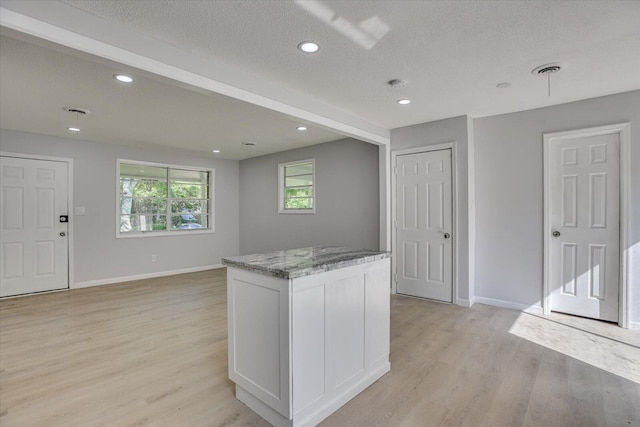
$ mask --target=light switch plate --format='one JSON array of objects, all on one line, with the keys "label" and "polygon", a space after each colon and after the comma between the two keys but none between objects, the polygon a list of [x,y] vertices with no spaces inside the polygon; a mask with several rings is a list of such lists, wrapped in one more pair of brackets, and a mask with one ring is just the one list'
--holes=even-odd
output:
[{"label": "light switch plate", "polygon": [[85,207],[75,207],[75,211],[74,209],[75,215],[85,215]]}]

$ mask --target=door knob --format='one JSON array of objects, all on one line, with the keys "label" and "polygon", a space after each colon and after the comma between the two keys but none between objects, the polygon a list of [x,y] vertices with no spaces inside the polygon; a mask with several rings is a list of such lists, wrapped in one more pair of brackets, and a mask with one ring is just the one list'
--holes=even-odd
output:
[{"label": "door knob", "polygon": [[67,235],[66,234],[65,232],[60,232],[59,235],[63,237]]},{"label": "door knob", "polygon": [[451,237],[449,233],[444,233],[444,237],[445,239],[449,239]]},{"label": "door knob", "polygon": [[560,232],[556,230],[557,231],[553,231],[552,234],[554,237],[558,237],[562,234]]}]

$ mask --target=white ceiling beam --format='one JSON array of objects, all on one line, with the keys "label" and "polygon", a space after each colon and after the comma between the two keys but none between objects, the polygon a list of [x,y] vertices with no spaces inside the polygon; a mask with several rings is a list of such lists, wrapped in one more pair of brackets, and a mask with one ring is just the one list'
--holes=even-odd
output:
[{"label": "white ceiling beam", "polygon": [[379,145],[388,145],[390,141],[390,130],[373,124],[323,103],[307,94],[294,91],[212,60],[207,59],[136,32],[124,26],[110,22],[60,2],[29,2],[5,0],[0,8],[0,25],[7,28],[142,70],[202,89],[254,104],[344,135]]}]

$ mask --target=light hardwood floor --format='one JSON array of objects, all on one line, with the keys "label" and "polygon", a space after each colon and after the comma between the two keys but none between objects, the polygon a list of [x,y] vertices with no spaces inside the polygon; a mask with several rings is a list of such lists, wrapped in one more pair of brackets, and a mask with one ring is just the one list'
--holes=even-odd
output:
[{"label": "light hardwood floor", "polygon": [[[226,278],[224,269],[155,279],[5,300],[0,301],[0,427],[58,426],[268,426],[266,422],[234,398],[233,384],[227,379]],[[544,336],[546,319],[479,304],[470,309],[403,297],[392,297],[391,372],[324,421],[323,426],[640,426],[640,351],[634,344],[638,333],[623,332],[628,339],[609,340],[578,335],[570,338],[583,341],[569,344],[561,329],[551,329],[552,336]],[[611,360],[598,367],[575,354],[568,356],[562,348],[595,353]]]}]

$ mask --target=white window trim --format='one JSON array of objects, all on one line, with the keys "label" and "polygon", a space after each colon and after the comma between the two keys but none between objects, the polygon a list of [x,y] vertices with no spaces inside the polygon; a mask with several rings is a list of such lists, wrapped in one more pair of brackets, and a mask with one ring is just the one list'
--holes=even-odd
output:
[{"label": "white window trim", "polygon": [[[172,236],[187,235],[210,234],[215,233],[215,170],[212,168],[207,168],[191,166],[149,162],[118,158],[116,164],[116,183],[115,224],[116,238],[138,238],[149,237]],[[146,166],[164,167],[168,168],[198,171],[209,172],[209,220],[207,229],[194,229],[187,231],[170,230],[164,231],[141,231],[121,233],[120,230],[120,166],[122,163]]]},{"label": "white window trim", "polygon": [[[278,164],[278,214],[315,214],[316,211],[317,191],[315,174],[316,170],[314,157],[311,159],[307,159],[288,162]],[[312,168],[313,206],[311,209],[284,209],[285,197],[284,191],[285,185],[284,173],[286,165],[288,166],[303,163],[312,163]]]}]

